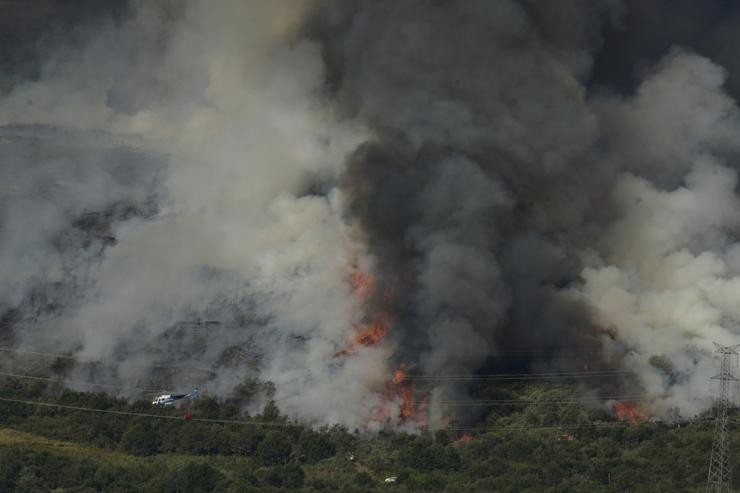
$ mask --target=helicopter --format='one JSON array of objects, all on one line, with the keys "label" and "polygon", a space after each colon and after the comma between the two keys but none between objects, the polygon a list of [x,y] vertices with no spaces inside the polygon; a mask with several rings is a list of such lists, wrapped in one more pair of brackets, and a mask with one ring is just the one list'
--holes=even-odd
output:
[{"label": "helicopter", "polygon": [[174,402],[185,399],[194,399],[198,398],[199,394],[198,388],[194,388],[190,393],[184,394],[164,394],[157,397],[152,401],[152,405],[159,406],[170,406],[174,404]]}]

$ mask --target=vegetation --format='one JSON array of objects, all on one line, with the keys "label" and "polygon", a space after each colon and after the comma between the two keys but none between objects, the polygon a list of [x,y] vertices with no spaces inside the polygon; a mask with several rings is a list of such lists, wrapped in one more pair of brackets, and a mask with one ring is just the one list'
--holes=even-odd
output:
[{"label": "vegetation", "polygon": [[[407,434],[388,431],[365,435],[336,427],[315,431],[277,416],[273,405],[264,416],[243,416],[236,405],[206,397],[190,404],[191,420],[182,419],[183,409],[157,409],[143,401],[128,403],[101,393],[83,393],[5,378],[0,397],[122,412],[152,414],[160,417],[94,412],[66,408],[0,401],[0,492],[62,491],[169,492],[280,492],[377,492],[475,492],[514,491],[518,492],[703,491],[712,439],[712,422],[702,421],[677,427],[647,422],[636,425],[614,422],[605,412],[562,400],[573,393],[571,388],[551,386],[515,386],[489,391],[506,393],[506,398],[524,398],[536,402],[523,406],[492,407],[476,427],[480,431],[446,430],[433,433]],[[733,449],[740,451],[740,434],[733,435]],[[396,483],[383,483],[388,476],[397,476]],[[574,428],[560,427],[561,423],[572,423]]]}]

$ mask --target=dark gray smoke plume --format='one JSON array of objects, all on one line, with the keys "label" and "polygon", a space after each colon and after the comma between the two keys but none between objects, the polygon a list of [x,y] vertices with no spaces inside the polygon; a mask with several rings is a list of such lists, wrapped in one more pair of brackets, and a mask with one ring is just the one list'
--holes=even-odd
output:
[{"label": "dark gray smoke plume", "polygon": [[[737,241],[738,67],[730,49],[740,12],[731,2],[442,0],[162,2],[72,3],[64,16],[56,15],[52,2],[5,2],[3,29],[0,87],[0,334],[6,346],[70,355],[69,363],[58,369],[67,379],[141,388],[198,386],[219,396],[241,391],[258,381],[274,382],[274,392],[253,395],[252,410],[269,394],[286,413],[318,423],[341,423],[353,427],[439,425],[460,412],[444,402],[467,398],[468,383],[435,377],[499,371],[634,370],[635,376],[624,382],[594,380],[589,390],[613,396],[615,387],[668,396],[649,404],[649,413],[691,415],[708,407],[713,342],[737,343],[740,249]],[[395,370],[426,378],[411,387]],[[409,404],[409,392],[414,400],[431,402],[426,408]]]}]

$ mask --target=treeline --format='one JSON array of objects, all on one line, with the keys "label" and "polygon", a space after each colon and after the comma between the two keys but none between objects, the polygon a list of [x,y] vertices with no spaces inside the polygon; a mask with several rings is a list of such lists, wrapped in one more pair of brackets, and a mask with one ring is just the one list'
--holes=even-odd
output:
[{"label": "treeline", "polygon": [[[364,434],[337,427],[317,430],[289,421],[270,403],[259,416],[244,416],[236,402],[221,402],[208,396],[187,404],[192,420],[183,419],[183,409],[155,408],[145,401],[129,403],[102,393],[77,392],[5,378],[0,389],[0,398],[41,401],[68,406],[167,416],[163,418],[101,413],[0,401],[0,491],[164,491],[179,492],[224,491],[266,492],[287,491],[319,492],[418,491],[467,492],[515,491],[552,492],[649,491],[703,491],[712,439],[712,422],[706,421],[679,427],[647,422],[637,425],[616,423],[599,408],[587,409],[566,399],[573,389],[551,386],[512,386],[505,389],[507,396],[535,401],[525,406],[500,406],[490,409],[472,430],[454,429],[414,434],[387,432]],[[733,435],[733,450],[740,451],[737,435]],[[383,482],[389,476],[397,477],[394,483]]]}]

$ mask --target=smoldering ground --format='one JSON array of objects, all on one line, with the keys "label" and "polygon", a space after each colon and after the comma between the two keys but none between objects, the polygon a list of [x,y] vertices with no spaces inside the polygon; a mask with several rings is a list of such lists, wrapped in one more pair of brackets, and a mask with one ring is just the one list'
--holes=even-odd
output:
[{"label": "smoldering ground", "polygon": [[[284,412],[315,422],[365,427],[385,398],[393,369],[402,364],[413,374],[432,377],[510,371],[633,370],[635,376],[617,385],[663,397],[650,404],[650,413],[692,415],[708,406],[713,343],[736,343],[738,264],[736,205],[738,112],[735,97],[736,68],[726,48],[739,12],[731,2],[410,1],[198,2],[130,2],[85,15],[44,42],[17,32],[3,53],[2,220],[0,259],[4,341],[19,348],[70,354],[76,363],[63,366],[65,377],[132,387],[193,386],[224,395],[252,378],[273,381],[276,401]],[[430,399],[429,418],[435,427],[461,410],[443,403],[466,398],[466,382],[431,378],[416,385],[417,399]],[[354,328],[381,312],[390,328],[379,344],[337,357],[350,343]],[[21,16],[39,33],[51,17],[10,2],[0,8]],[[371,298],[359,301],[348,278],[353,270],[374,276]],[[589,379],[590,391],[614,392],[612,379]],[[397,408],[386,417],[393,424],[404,424]],[[657,22],[661,16],[681,20],[681,24]]]}]

